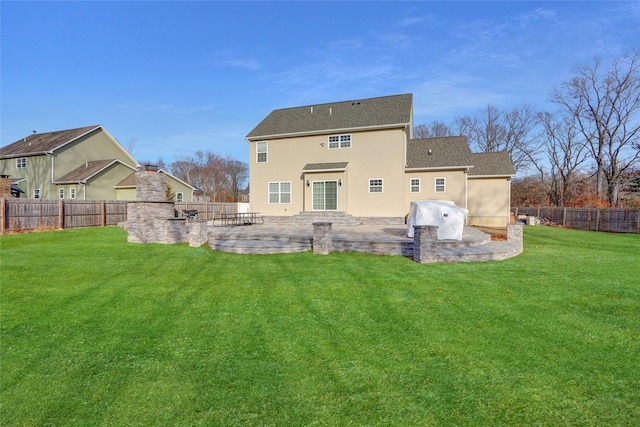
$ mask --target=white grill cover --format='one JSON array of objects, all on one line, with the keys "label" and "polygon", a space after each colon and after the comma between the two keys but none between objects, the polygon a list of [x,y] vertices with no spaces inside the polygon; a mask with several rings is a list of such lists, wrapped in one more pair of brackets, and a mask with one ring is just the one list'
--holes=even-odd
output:
[{"label": "white grill cover", "polygon": [[429,225],[438,226],[437,238],[440,240],[445,239],[462,240],[465,218],[468,213],[467,209],[456,206],[454,202],[450,201],[429,200],[425,201],[410,202],[410,211],[407,220],[407,237],[414,237],[414,225]]}]

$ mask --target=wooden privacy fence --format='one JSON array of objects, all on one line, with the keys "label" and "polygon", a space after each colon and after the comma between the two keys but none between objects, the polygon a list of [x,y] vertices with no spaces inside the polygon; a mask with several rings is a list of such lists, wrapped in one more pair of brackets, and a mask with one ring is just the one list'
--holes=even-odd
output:
[{"label": "wooden privacy fence", "polygon": [[0,232],[3,233],[39,230],[64,229],[116,225],[120,222],[127,221],[127,201],[75,200],[45,200],[10,198],[8,199],[0,199]]},{"label": "wooden privacy fence", "polygon": [[[39,230],[65,229],[116,225],[121,222],[127,221],[127,201],[103,200],[46,200],[11,198],[0,199],[0,233],[6,233]],[[175,207],[177,215],[188,208],[197,210],[199,219],[213,220],[215,213],[232,213],[237,212],[237,203],[176,203]]]},{"label": "wooden privacy fence", "polygon": [[516,207],[511,209],[516,217],[519,215],[527,215],[545,219],[553,223],[566,227],[594,231],[625,233],[640,233],[640,208],[613,208],[607,209],[585,208],[553,207]]}]

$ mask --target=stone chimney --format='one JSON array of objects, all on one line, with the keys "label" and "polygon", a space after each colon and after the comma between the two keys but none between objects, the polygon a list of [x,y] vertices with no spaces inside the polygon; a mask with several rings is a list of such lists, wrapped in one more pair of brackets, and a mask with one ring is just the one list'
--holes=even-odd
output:
[{"label": "stone chimney", "polygon": [[136,187],[136,198],[138,201],[151,202],[162,202],[166,201],[167,193],[167,185],[166,174],[162,173],[158,173],[154,170],[145,170],[147,169],[138,171],[135,173]]},{"label": "stone chimney", "polygon": [[12,196],[11,191],[11,180],[9,175],[0,175],[0,198],[9,198]]}]

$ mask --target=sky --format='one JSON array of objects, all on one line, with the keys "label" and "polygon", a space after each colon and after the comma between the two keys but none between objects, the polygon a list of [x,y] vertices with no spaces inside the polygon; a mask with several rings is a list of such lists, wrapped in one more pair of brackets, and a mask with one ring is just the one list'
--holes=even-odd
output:
[{"label": "sky", "polygon": [[248,145],[244,137],[274,109],[408,93],[414,94],[414,125],[438,120],[450,124],[460,115],[474,115],[489,104],[506,109],[528,103],[541,110],[553,110],[549,91],[572,77],[576,65],[591,64],[596,56],[606,62],[640,47],[640,2],[502,1],[498,2],[376,1],[66,1],[0,1],[0,144],[4,146],[31,134],[101,124],[125,147],[131,147],[138,162],[163,160],[167,165],[201,150],[248,162]]}]

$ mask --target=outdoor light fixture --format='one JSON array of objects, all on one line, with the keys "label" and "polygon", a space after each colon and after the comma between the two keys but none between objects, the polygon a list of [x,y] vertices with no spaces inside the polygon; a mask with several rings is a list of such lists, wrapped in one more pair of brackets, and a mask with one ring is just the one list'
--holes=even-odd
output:
[{"label": "outdoor light fixture", "polygon": [[309,187],[310,185],[310,183],[308,179],[306,182],[306,186]]},{"label": "outdoor light fixture", "polygon": [[342,182],[341,178],[338,182],[338,185],[341,186],[342,186]]}]

